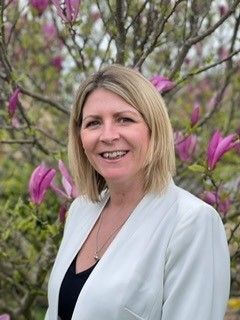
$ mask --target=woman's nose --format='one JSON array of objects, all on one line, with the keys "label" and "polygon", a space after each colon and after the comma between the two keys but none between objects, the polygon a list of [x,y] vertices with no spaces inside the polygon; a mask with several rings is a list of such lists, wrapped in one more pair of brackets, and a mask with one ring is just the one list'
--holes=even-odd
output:
[{"label": "woman's nose", "polygon": [[102,126],[102,130],[100,136],[100,141],[107,143],[110,143],[115,140],[119,139],[119,131],[116,125],[112,124],[105,124]]}]

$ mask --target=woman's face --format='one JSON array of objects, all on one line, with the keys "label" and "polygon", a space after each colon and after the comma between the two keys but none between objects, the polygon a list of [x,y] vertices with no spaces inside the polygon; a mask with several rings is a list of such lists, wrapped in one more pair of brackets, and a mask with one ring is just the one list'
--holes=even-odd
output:
[{"label": "woman's face", "polygon": [[87,157],[90,163],[95,169],[107,182],[108,186],[121,183],[125,184],[139,183],[143,184],[143,167],[146,157],[149,144],[150,136],[148,127],[141,115],[138,111],[119,96],[103,88],[99,88],[92,92],[88,97],[83,107],[82,120],[82,124],[80,133],[81,141]]}]

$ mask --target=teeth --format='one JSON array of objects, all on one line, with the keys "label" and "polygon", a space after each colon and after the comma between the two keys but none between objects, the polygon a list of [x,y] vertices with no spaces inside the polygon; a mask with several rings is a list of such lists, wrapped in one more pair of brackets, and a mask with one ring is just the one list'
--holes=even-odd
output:
[{"label": "teeth", "polygon": [[105,152],[101,155],[105,158],[112,159],[119,158],[126,154],[128,152],[124,151],[114,151],[112,152]]}]

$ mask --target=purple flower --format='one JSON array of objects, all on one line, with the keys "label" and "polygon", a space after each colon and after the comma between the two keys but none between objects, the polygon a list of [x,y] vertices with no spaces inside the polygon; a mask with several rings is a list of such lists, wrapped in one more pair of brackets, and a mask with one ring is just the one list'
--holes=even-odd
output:
[{"label": "purple flower", "polygon": [[70,197],[74,197],[74,199],[77,195],[76,187],[74,185],[72,178],[69,173],[62,160],[59,160],[59,169],[61,173],[62,177],[62,184],[66,192],[66,194]]},{"label": "purple flower", "polygon": [[191,161],[196,149],[197,143],[197,137],[194,135],[190,135],[187,137],[183,137],[182,133],[181,132],[177,132],[176,134],[175,132],[175,145],[176,151],[179,157],[182,161],[189,162]]},{"label": "purple flower", "polygon": [[8,112],[11,118],[12,117],[13,117],[16,111],[19,100],[19,96],[20,90],[19,88],[15,89],[14,91],[10,96],[8,106]]},{"label": "purple flower", "polygon": [[238,142],[236,142],[235,145],[235,149],[238,155],[240,155],[240,141]]},{"label": "purple flower", "polygon": [[49,3],[49,0],[30,0],[30,3],[32,7],[36,10],[39,15],[41,15],[46,9]]},{"label": "purple flower", "polygon": [[59,210],[59,212],[58,216],[61,223],[64,223],[66,218],[67,213],[67,209],[65,205],[66,204],[62,204]]},{"label": "purple flower", "polygon": [[209,170],[213,170],[216,166],[217,163],[225,153],[234,147],[233,139],[235,134],[231,134],[223,138],[220,132],[217,130],[213,135],[210,140],[208,145],[207,156],[207,160],[208,168]]},{"label": "purple flower", "polygon": [[51,183],[51,187],[56,193],[62,197],[69,199],[76,198],[78,195],[76,188],[73,182],[72,178],[69,173],[62,160],[59,160],[58,166],[62,176],[62,180],[61,180],[64,190],[61,189],[56,186],[54,182]]},{"label": "purple flower", "polygon": [[56,56],[54,57],[53,57],[52,61],[52,65],[60,72],[62,70],[63,66],[63,58],[60,56]]},{"label": "purple flower", "polygon": [[195,102],[193,108],[193,110],[191,116],[191,124],[192,128],[199,120],[200,114],[200,106],[199,102]]},{"label": "purple flower", "polygon": [[57,34],[57,30],[54,24],[52,23],[45,23],[42,27],[42,31],[46,40],[49,41],[55,40],[53,39],[56,38]]},{"label": "purple flower", "polygon": [[223,60],[227,58],[229,55],[229,50],[226,48],[222,46],[218,48],[217,52],[219,59]]},{"label": "purple flower", "polygon": [[229,10],[228,6],[223,4],[218,6],[219,13],[221,17],[225,15],[226,15]]},{"label": "purple flower", "polygon": [[20,127],[20,123],[16,115],[13,115],[12,119],[11,117],[11,123],[13,128],[19,128]]},{"label": "purple flower", "polygon": [[10,318],[9,314],[1,314],[0,316],[0,320],[10,320]]},{"label": "purple flower", "polygon": [[39,205],[43,200],[44,196],[52,181],[55,175],[56,171],[55,169],[47,168],[44,164],[40,164],[40,165],[36,167],[31,176],[29,183],[29,191],[31,199],[32,202]]},{"label": "purple flower", "polygon": [[101,18],[101,13],[98,11],[95,11],[91,12],[90,16],[93,21],[95,22]]},{"label": "purple flower", "polygon": [[160,75],[157,75],[150,78],[150,81],[160,93],[166,92],[172,89],[174,85],[174,83],[172,81],[165,77]]},{"label": "purple flower", "polygon": [[213,206],[217,206],[216,207],[219,211],[221,213],[225,216],[229,210],[231,206],[231,200],[227,197],[220,196],[216,191],[204,191],[202,198],[205,202]]},{"label": "purple flower", "polygon": [[53,5],[55,6],[57,10],[57,14],[61,17],[63,21],[71,23],[71,24],[76,21],[79,12],[80,6],[80,0],[52,0]]}]

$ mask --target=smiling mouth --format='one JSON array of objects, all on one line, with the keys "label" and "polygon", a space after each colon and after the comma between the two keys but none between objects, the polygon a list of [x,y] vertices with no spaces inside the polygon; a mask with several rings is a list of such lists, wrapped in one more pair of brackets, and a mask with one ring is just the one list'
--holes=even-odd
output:
[{"label": "smiling mouth", "polygon": [[105,159],[118,159],[123,157],[129,152],[127,151],[118,150],[116,151],[106,152],[100,153],[101,157]]}]

